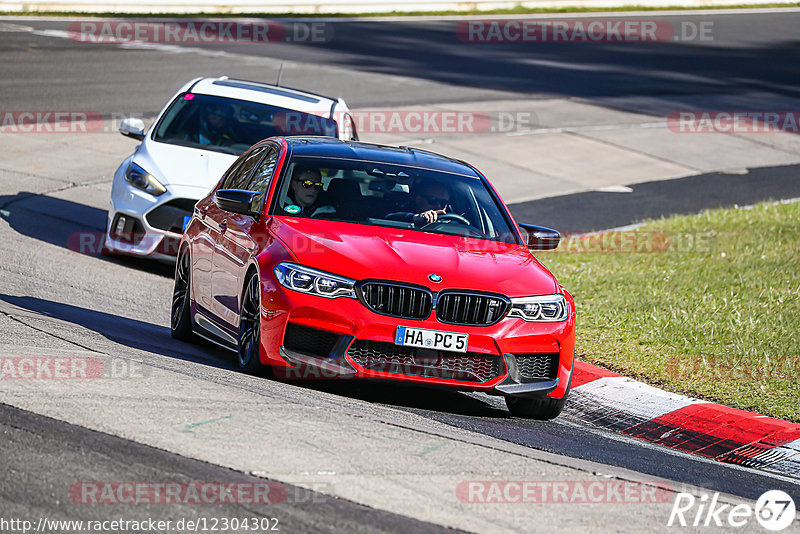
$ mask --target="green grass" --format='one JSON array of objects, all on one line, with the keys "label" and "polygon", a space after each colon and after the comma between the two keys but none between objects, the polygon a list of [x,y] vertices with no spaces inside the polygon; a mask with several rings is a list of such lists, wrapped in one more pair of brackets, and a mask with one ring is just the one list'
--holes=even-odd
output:
[{"label": "green grass", "polygon": [[635,232],[620,234],[623,251],[636,241],[638,248],[657,252],[620,252],[620,246],[605,246],[617,252],[589,252],[587,242],[567,240],[562,253],[554,252],[536,254],[575,297],[578,313],[576,354],[580,358],[663,388],[800,423],[800,202],[779,204],[766,202],[749,209],[718,209],[691,216],[678,216],[646,223]]},{"label": "green grass", "polygon": [[446,16],[515,15],[561,13],[589,13],[639,11],[698,10],[769,8],[800,7],[800,3],[796,2],[759,4],[699,6],[683,6],[679,4],[672,6],[649,6],[633,5],[621,7],[602,8],[592,7],[536,8],[517,7],[509,9],[482,10],[471,10],[419,11],[375,13],[317,13],[313,14],[293,13],[206,13],[202,12],[181,14],[165,13],[144,14],[140,13],[106,12],[96,13],[76,11],[0,11],[0,15],[23,16],[56,16],[73,17],[78,16],[111,18],[115,17],[180,18],[199,18],[253,17],[274,19],[280,18],[381,17],[412,16]]}]

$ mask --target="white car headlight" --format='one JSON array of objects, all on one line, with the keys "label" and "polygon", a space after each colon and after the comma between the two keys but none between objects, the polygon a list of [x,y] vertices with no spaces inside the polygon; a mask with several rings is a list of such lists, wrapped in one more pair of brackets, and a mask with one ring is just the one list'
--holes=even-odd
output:
[{"label": "white car headlight", "polygon": [[520,297],[511,299],[512,307],[507,317],[518,317],[530,322],[561,322],[567,320],[569,311],[566,299],[563,295],[548,295],[544,296]]},{"label": "white car headlight", "polygon": [[356,298],[354,287],[356,280],[293,263],[281,262],[274,269],[275,276],[281,285],[292,290],[328,298],[348,297]]},{"label": "white car headlight", "polygon": [[131,163],[125,173],[125,178],[127,182],[133,186],[154,196],[159,196],[167,191],[165,186],[161,184],[158,180],[151,175],[140,166],[134,163]]}]

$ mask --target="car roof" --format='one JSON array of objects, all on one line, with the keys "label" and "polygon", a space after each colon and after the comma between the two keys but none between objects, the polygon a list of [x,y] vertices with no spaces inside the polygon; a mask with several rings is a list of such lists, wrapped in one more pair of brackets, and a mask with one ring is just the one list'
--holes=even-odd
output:
[{"label": "car roof", "polygon": [[330,114],[334,106],[338,103],[338,99],[292,88],[274,85],[262,82],[234,79],[225,76],[217,78],[202,78],[193,83],[189,89],[192,93],[224,97],[272,105],[289,109],[294,109],[304,111],[312,111],[316,114]]},{"label": "car roof", "polygon": [[404,146],[399,147],[354,141],[342,141],[337,138],[304,136],[283,137],[291,148],[293,156],[317,157],[349,159],[393,164],[438,171],[476,178],[481,177],[470,165],[462,161],[425,150]]}]

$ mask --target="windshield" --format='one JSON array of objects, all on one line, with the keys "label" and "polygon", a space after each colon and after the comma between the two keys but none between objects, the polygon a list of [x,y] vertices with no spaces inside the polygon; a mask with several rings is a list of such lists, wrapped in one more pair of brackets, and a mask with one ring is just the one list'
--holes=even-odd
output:
[{"label": "windshield", "polygon": [[518,243],[517,235],[495,197],[480,178],[377,162],[309,157],[295,157],[290,161],[278,190],[278,195],[272,206],[272,214],[333,220],[363,224]]},{"label": "windshield", "polygon": [[256,143],[268,137],[287,135],[317,135],[334,137],[338,135],[336,122],[332,119],[269,105],[214,96],[187,93],[179,96],[171,105],[156,128],[154,140],[161,142],[212,150],[239,155]]}]

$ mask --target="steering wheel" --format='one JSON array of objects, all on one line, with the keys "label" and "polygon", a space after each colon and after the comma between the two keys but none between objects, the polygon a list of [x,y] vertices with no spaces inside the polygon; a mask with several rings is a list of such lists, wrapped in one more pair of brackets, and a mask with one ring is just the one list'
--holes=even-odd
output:
[{"label": "steering wheel", "polygon": [[445,214],[438,217],[437,220],[429,224],[441,223],[439,222],[448,224],[452,222],[458,222],[463,224],[467,226],[472,226],[470,222],[466,218],[460,215],[453,213]]},{"label": "steering wheel", "polygon": [[422,230],[435,228],[437,225],[446,226],[455,223],[460,223],[464,225],[466,230],[476,236],[482,236],[485,234],[470,223],[468,219],[461,215],[452,213],[448,214],[444,214],[438,217],[436,221],[427,224],[422,227]]}]

